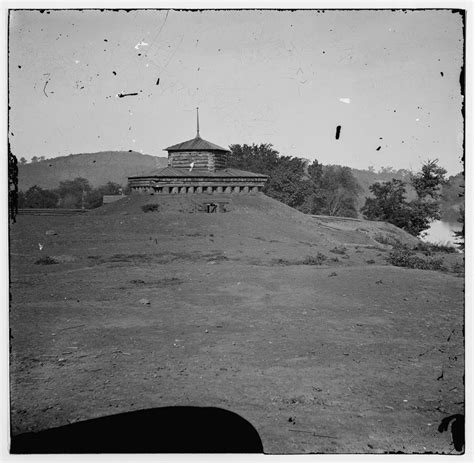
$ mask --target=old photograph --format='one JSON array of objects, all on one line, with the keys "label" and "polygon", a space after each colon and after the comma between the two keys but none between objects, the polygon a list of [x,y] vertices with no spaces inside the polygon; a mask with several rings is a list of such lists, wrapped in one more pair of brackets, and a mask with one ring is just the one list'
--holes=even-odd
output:
[{"label": "old photograph", "polygon": [[10,454],[200,454],[204,453],[290,455],[315,454],[465,454],[465,129],[466,11],[446,8],[310,9],[131,9],[9,9],[8,14],[9,390]]}]

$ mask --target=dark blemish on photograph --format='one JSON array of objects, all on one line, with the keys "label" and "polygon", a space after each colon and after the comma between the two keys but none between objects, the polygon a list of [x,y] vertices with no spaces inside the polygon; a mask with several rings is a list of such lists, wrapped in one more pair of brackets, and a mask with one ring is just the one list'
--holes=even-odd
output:
[{"label": "dark blemish on photograph", "polygon": [[120,98],[122,98],[130,96],[136,96],[139,94],[136,92],[134,93],[120,93],[116,95]]}]

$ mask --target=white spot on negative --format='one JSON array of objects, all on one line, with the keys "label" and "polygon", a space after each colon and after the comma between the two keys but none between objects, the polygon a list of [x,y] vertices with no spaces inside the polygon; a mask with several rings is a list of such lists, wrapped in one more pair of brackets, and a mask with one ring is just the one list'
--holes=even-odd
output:
[{"label": "white spot on negative", "polygon": [[339,98],[339,101],[346,104],[350,104],[351,101],[350,98]]},{"label": "white spot on negative", "polygon": [[147,46],[150,44],[143,42],[145,41],[143,41],[139,42],[138,44],[136,44],[134,48],[138,50],[141,47]]}]

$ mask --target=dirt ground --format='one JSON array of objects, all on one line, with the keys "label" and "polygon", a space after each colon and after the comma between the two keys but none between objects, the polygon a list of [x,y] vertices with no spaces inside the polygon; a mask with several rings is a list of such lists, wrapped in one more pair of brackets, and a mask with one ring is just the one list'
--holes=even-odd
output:
[{"label": "dirt ground", "polygon": [[[464,412],[464,278],[457,273],[406,269],[389,265],[386,260],[390,247],[373,239],[381,232],[413,243],[413,239],[391,225],[308,217],[263,196],[232,199],[227,213],[215,214],[176,212],[180,199],[128,198],[90,213],[69,217],[19,216],[11,228],[10,241],[11,301],[11,422],[13,434],[44,429],[91,418],[145,408],[178,405],[215,406],[230,410],[249,420],[259,432],[266,453],[340,453],[429,452],[454,453],[451,434],[437,431],[442,418]],[[147,202],[160,203],[160,212],[144,213],[139,207]],[[462,254],[442,254],[448,263],[462,262]],[[47,255],[57,263],[49,265],[34,264]]]}]

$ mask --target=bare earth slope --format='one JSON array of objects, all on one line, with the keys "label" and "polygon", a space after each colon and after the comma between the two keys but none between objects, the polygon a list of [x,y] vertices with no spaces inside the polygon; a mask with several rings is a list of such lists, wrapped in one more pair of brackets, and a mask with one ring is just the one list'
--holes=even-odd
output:
[{"label": "bare earth slope", "polygon": [[[14,434],[126,411],[173,405],[196,405],[220,407],[240,414],[256,427],[267,453],[454,452],[450,434],[437,432],[442,418],[464,411],[463,280],[452,273],[404,269],[387,265],[385,258],[390,249],[373,239],[383,233],[411,243],[413,238],[386,224],[306,216],[264,196],[233,197],[226,214],[186,213],[209,198],[204,196],[192,198],[131,197],[84,215],[69,217],[20,216],[11,229],[11,421]],[[148,203],[157,203],[161,211],[144,213],[140,207]],[[50,255],[57,264],[36,265],[37,259]],[[461,256],[447,255],[453,262]]]}]

